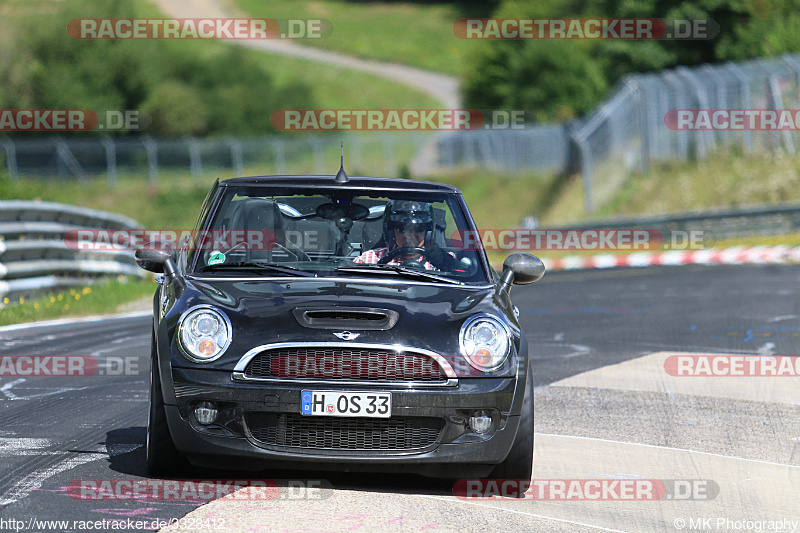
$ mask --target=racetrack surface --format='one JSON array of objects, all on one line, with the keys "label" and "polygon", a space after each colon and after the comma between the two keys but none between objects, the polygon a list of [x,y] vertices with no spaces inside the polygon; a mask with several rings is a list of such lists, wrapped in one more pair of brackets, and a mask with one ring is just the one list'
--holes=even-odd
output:
[{"label": "racetrack surface", "polygon": [[[601,501],[462,498],[453,497],[452,485],[414,476],[301,472],[267,472],[259,477],[272,479],[325,480],[328,486],[315,493],[315,499],[289,498],[285,487],[272,502],[226,497],[213,501],[74,499],[66,490],[74,480],[143,479],[150,323],[148,316],[21,329],[0,329],[0,355],[90,355],[99,359],[99,373],[85,377],[0,377],[0,529],[10,530],[7,520],[58,520],[167,519],[187,516],[195,524],[223,520],[227,531],[287,530],[488,531],[678,531],[706,523],[705,531],[756,531],[740,520],[800,520],[800,394],[797,377],[672,377],[664,369],[664,359],[676,353],[792,355],[800,354],[800,266],[681,267],[550,273],[540,283],[511,290],[534,355],[536,440],[533,478],[537,480],[701,480],[710,491],[691,500],[676,498],[653,501]],[[79,531],[78,527],[48,528],[41,524],[30,529]],[[128,361],[128,372],[119,372],[119,362]],[[223,473],[221,477],[239,479],[243,474]]]}]

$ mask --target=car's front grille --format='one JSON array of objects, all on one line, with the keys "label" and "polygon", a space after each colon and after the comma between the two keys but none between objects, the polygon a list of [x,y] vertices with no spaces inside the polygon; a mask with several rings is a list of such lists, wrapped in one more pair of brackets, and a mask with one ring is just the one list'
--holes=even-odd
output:
[{"label": "car's front grille", "polygon": [[374,450],[403,451],[424,449],[436,444],[444,426],[444,420],[439,418],[400,417],[384,418],[354,418],[315,416],[307,416],[291,413],[248,413],[245,417],[246,424],[254,439],[267,445],[318,450]]},{"label": "car's front grille", "polygon": [[447,376],[437,361],[427,355],[410,353],[394,353],[389,351],[369,348],[296,347],[270,350],[258,354],[249,362],[244,372],[246,377],[267,378],[296,378],[334,380],[399,381],[447,382]]}]

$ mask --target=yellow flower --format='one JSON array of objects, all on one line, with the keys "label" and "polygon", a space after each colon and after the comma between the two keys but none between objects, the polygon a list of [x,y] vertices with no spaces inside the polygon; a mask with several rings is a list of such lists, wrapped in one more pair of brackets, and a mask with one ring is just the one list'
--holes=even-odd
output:
[{"label": "yellow flower", "polygon": [[80,299],[81,295],[79,294],[75,294],[74,296],[76,301]]},{"label": "yellow flower", "polygon": [[60,294],[57,297],[58,302],[63,300],[63,296],[64,295]]},{"label": "yellow flower", "polygon": [[39,307],[39,303],[34,303],[34,309],[38,309]]},{"label": "yellow flower", "polygon": [[83,295],[87,295],[87,294],[91,293],[91,288],[89,287],[85,287],[84,289],[83,287],[82,293]]},{"label": "yellow flower", "polygon": [[3,304],[8,304],[9,303],[9,299],[7,297],[3,298]]},{"label": "yellow flower", "polygon": [[64,309],[64,310],[68,310],[70,306],[68,305],[70,304],[65,304]]},{"label": "yellow flower", "polygon": [[70,289],[70,294],[73,295],[75,294],[75,290],[74,289]]},{"label": "yellow flower", "polygon": [[19,299],[19,303],[22,304],[24,304],[25,300],[24,297],[20,297]]},{"label": "yellow flower", "polygon": [[54,296],[49,297],[50,303],[55,303],[56,299]]}]

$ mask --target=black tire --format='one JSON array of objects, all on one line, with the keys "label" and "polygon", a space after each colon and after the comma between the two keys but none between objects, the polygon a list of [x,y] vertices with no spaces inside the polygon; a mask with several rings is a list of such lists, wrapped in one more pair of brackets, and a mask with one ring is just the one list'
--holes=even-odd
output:
[{"label": "black tire", "polygon": [[506,459],[495,467],[491,474],[492,479],[532,479],[534,444],[534,415],[533,388],[533,376],[530,364],[529,363],[525,392],[518,431],[511,450]]},{"label": "black tire", "polygon": [[162,391],[154,336],[153,335],[150,377],[150,394],[146,441],[146,467],[148,475],[153,477],[176,476],[188,471],[189,465],[185,457],[179,452],[175,446],[168,428]]}]

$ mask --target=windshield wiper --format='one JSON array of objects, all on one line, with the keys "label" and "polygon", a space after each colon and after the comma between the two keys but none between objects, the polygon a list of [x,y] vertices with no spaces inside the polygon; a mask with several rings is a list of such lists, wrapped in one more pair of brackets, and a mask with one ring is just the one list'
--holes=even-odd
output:
[{"label": "windshield wiper", "polygon": [[439,281],[451,284],[463,285],[463,282],[429,272],[405,267],[398,265],[375,265],[365,264],[363,265],[337,267],[335,271],[352,272],[358,272],[373,273],[378,272],[382,273],[387,272],[392,272],[400,275],[409,277],[427,279]]},{"label": "windshield wiper", "polygon": [[259,272],[259,271],[274,272],[305,277],[316,277],[315,273],[309,272],[290,265],[283,265],[274,263],[262,262],[250,262],[242,261],[238,262],[209,266],[205,267],[202,272],[216,271],[230,269],[245,270]]}]

